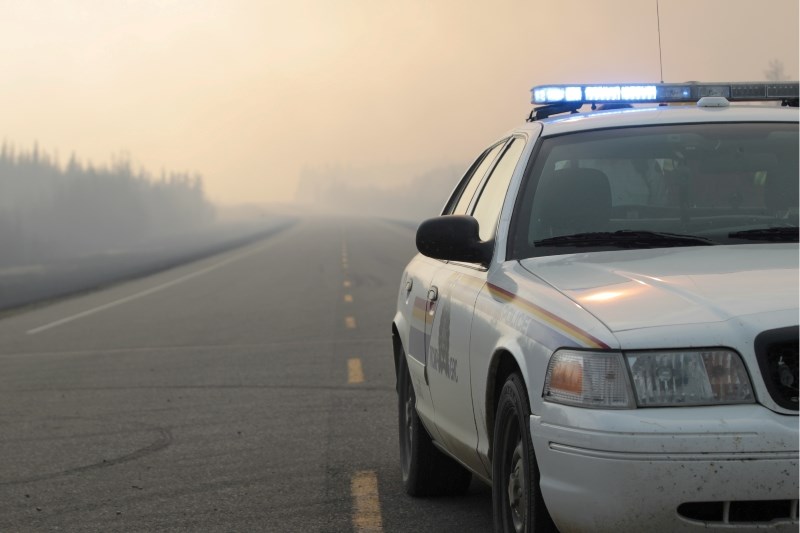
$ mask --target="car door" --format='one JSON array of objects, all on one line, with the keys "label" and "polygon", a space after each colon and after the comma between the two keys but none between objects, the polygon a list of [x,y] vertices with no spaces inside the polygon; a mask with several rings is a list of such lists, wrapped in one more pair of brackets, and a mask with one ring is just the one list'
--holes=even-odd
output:
[{"label": "car door", "polygon": [[[470,381],[470,333],[475,304],[478,294],[486,282],[487,268],[482,265],[449,261],[435,272],[428,293],[429,319],[431,326],[428,333],[427,371],[437,430],[444,444],[450,452],[476,471],[487,471],[477,452],[477,434]],[[502,206],[514,171],[525,145],[524,137],[514,137],[504,147],[503,152],[477,190],[466,211],[479,221],[481,241],[493,240]]]},{"label": "car door", "polygon": [[[405,347],[409,371],[416,394],[416,407],[418,414],[434,439],[439,442],[443,440],[439,434],[434,421],[434,405],[431,398],[429,384],[429,358],[430,339],[438,301],[433,282],[436,274],[446,263],[423,256],[419,253],[407,268],[401,283],[398,306],[408,327],[408,335]],[[505,140],[486,149],[470,168],[453,193],[442,214],[465,213],[470,206],[478,188],[483,182],[484,177],[505,145]]]}]

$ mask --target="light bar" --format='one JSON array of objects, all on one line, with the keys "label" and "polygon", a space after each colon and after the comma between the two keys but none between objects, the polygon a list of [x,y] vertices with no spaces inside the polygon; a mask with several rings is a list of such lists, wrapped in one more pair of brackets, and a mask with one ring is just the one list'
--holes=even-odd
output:
[{"label": "light bar", "polygon": [[799,98],[800,92],[798,82],[753,82],[697,83],[692,82],[681,84],[647,84],[643,83],[623,84],[557,85],[536,86],[532,90],[532,104],[589,103],[642,103],[695,102],[704,97],[723,97],[731,101],[767,101]]}]

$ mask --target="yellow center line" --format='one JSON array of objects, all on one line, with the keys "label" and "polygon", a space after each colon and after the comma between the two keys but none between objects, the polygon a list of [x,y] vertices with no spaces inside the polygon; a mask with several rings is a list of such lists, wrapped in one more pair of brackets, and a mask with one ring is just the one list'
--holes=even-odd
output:
[{"label": "yellow center line", "polygon": [[352,287],[351,286],[351,282],[349,280],[345,280],[343,283],[343,287],[348,288]]},{"label": "yellow center line", "polygon": [[374,471],[357,471],[351,479],[351,492],[353,500],[353,514],[352,519],[355,533],[382,533],[382,521],[379,498],[377,476]]},{"label": "yellow center line", "polygon": [[349,358],[348,361],[348,384],[358,384],[363,383],[364,379],[363,369],[360,358]]},{"label": "yellow center line", "polygon": [[352,303],[353,302],[353,298],[352,295],[349,294],[345,294],[344,297],[344,302],[348,303]]},{"label": "yellow center line", "polygon": [[348,316],[346,317],[345,318],[345,325],[347,329],[355,329],[356,327],[356,322],[354,317],[352,316]]}]

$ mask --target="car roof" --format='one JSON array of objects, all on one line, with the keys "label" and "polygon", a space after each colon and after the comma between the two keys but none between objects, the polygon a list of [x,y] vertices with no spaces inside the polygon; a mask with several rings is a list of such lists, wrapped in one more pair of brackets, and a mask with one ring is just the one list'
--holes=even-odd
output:
[{"label": "car roof", "polygon": [[728,107],[698,107],[694,105],[672,105],[670,106],[652,106],[557,115],[549,118],[528,123],[516,131],[537,131],[541,126],[543,137],[588,130],[640,126],[689,123],[730,122],[798,122],[800,115],[797,108],[759,105],[732,105]]}]

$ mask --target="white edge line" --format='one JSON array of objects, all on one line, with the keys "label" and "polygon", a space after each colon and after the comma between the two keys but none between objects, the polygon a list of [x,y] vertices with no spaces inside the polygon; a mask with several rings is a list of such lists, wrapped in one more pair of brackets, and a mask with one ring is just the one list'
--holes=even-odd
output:
[{"label": "white edge line", "polygon": [[210,272],[228,264],[260,251],[267,244],[248,250],[197,271],[193,272],[151,288],[90,309],[58,320],[29,330],[26,333],[30,335],[36,334],[59,326],[138,299]]}]

